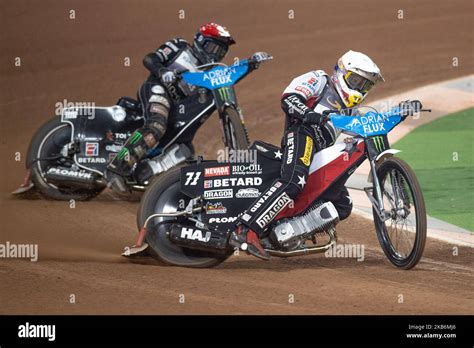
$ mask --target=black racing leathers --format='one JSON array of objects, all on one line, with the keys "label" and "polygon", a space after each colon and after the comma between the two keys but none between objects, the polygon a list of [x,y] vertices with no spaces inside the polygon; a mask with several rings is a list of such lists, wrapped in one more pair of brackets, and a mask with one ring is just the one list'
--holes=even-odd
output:
[{"label": "black racing leathers", "polygon": [[187,97],[192,91],[192,87],[181,81],[168,85],[162,84],[161,77],[165,72],[172,70],[179,70],[192,69],[200,64],[193,52],[192,47],[183,39],[178,38],[169,41],[162,45],[154,52],[147,54],[143,61],[144,66],[150,71],[150,75],[138,91],[138,96],[144,115],[145,123],[143,127],[134,132],[124,145],[121,151],[109,165],[108,169],[122,176],[129,176],[135,163],[141,160],[156,146],[167,130],[169,113],[172,103]]},{"label": "black racing leathers", "polygon": [[[334,144],[338,134],[330,122],[325,122],[321,114],[323,110],[334,109],[338,106],[343,105],[328,76],[323,71],[313,71],[295,78],[285,90],[281,100],[282,108],[286,115],[285,131],[282,141],[282,161],[280,175],[267,190],[262,193],[239,218],[238,221],[253,230],[261,237],[268,226],[278,214],[296,198],[303,190],[307,181],[312,158],[316,152]],[[346,205],[350,204],[350,200],[346,194],[343,198]]]},{"label": "black racing leathers", "polygon": [[291,126],[286,129],[282,142],[282,164],[279,178],[275,180],[271,186],[246,210],[238,220],[261,236],[265,228],[278,214],[284,208],[289,204],[302,192],[309,174],[309,168],[314,151],[314,133],[310,126],[305,125],[300,122],[294,122]]}]

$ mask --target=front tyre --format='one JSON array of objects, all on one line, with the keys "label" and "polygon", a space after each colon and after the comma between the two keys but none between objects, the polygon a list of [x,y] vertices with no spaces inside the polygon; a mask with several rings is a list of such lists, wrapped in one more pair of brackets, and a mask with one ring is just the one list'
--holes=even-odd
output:
[{"label": "front tyre", "polygon": [[406,162],[396,157],[391,157],[383,162],[377,169],[377,174],[381,189],[385,210],[390,216],[388,220],[382,221],[374,211],[373,213],[376,232],[380,244],[385,254],[391,263],[400,269],[411,269],[417,264],[422,256],[426,240],[427,226],[426,210],[421,188],[415,174]]},{"label": "front tyre", "polygon": [[240,116],[238,111],[233,107],[228,107],[224,110],[222,119],[224,130],[224,138],[225,146],[233,150],[247,150],[249,146],[249,140],[248,136],[247,131]]},{"label": "front tyre", "polygon": [[[213,267],[224,261],[229,255],[227,254],[223,255],[185,248],[173,244],[168,237],[167,233],[171,224],[175,220],[172,218],[156,217],[148,223],[147,229],[146,242],[149,244],[148,253],[162,264],[198,268]],[[169,213],[184,209],[189,202],[190,198],[180,192],[180,167],[175,167],[157,177],[147,189],[142,197],[138,212],[137,220],[139,226],[143,226],[147,218],[152,214],[161,212]]]}]

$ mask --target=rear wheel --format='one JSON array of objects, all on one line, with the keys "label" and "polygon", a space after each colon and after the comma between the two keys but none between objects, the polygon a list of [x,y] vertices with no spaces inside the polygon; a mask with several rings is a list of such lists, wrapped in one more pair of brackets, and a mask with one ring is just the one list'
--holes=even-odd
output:
[{"label": "rear wheel", "polygon": [[48,168],[52,166],[58,166],[69,167],[73,165],[73,158],[60,154],[64,147],[71,142],[71,128],[68,124],[62,123],[59,117],[55,117],[46,123],[36,132],[31,141],[28,149],[27,166],[32,172],[32,180],[37,190],[46,198],[58,200],[68,200],[72,199],[79,200],[86,200],[96,196],[103,190],[99,188],[90,190],[86,189],[74,190],[66,187],[61,188],[47,181],[45,175]]},{"label": "rear wheel", "polygon": [[385,254],[392,264],[399,268],[406,269],[413,268],[419,261],[423,253],[426,239],[427,227],[427,221],[425,205],[421,189],[415,174],[406,162],[396,157],[391,157],[383,162],[377,170],[377,173],[383,197],[384,207],[386,211],[391,216],[388,220],[382,221],[374,211],[374,221],[378,239]]},{"label": "rear wheel", "polygon": [[223,121],[224,123],[224,138],[225,144],[229,149],[238,150],[247,150],[249,146],[249,140],[248,136],[247,131],[237,110],[233,107],[227,107],[224,111]]},{"label": "rear wheel", "polygon": [[[172,243],[169,239],[167,233],[171,225],[175,220],[172,218],[156,217],[148,223],[147,230],[146,240],[149,245],[148,251],[150,255],[162,263],[170,265],[199,268],[212,267],[217,265],[225,260],[229,255],[227,254],[223,255],[180,247]],[[189,202],[190,198],[180,192],[180,168],[178,167],[169,170],[157,177],[147,189],[143,196],[138,210],[137,219],[139,226],[143,226],[147,218],[152,214],[162,212],[169,213],[184,209]]]}]

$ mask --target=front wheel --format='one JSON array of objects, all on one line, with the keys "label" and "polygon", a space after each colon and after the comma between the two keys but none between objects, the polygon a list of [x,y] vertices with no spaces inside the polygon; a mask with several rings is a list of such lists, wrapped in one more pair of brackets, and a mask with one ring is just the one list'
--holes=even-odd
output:
[{"label": "front wheel", "polygon": [[[163,264],[197,268],[212,267],[217,265],[225,260],[230,254],[223,255],[180,247],[172,243],[168,237],[167,233],[174,220],[170,218],[157,217],[149,222],[147,228],[146,241],[149,245],[148,251],[151,256]],[[137,222],[139,226],[143,226],[147,218],[151,215],[157,213],[169,213],[184,209],[189,202],[190,198],[181,193],[180,186],[180,167],[175,167],[162,174],[155,179],[147,189],[142,197],[137,216]]]},{"label": "front wheel", "polygon": [[224,111],[222,119],[224,130],[224,140],[225,144],[229,149],[236,150],[247,150],[249,146],[249,140],[246,128],[240,116],[238,111],[233,107],[227,107]]},{"label": "front wheel", "polygon": [[392,264],[401,269],[411,269],[418,263],[423,253],[426,239],[427,227],[427,221],[426,210],[421,188],[415,174],[406,162],[396,157],[391,157],[383,162],[377,169],[377,174],[383,198],[384,208],[389,217],[386,221],[382,221],[377,214],[373,212],[375,227],[379,242],[385,254]]}]

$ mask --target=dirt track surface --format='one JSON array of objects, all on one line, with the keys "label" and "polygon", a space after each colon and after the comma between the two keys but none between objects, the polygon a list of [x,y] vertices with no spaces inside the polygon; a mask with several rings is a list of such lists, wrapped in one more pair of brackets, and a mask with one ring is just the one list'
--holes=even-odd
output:
[{"label": "dirt track surface", "polygon": [[[210,20],[226,24],[238,41],[231,56],[246,57],[255,51],[264,50],[274,55],[275,59],[244,80],[237,90],[251,136],[278,144],[284,121],[279,106],[280,93],[293,77],[314,68],[330,71],[337,57],[350,48],[368,53],[381,66],[387,82],[369,97],[374,99],[428,83],[472,73],[474,69],[472,23],[473,1],[428,2],[399,1],[381,6],[379,0],[357,2],[305,1],[288,4],[282,1],[135,1],[18,1],[1,3],[1,111],[1,224],[0,243],[39,243],[40,261],[35,263],[22,260],[0,260],[0,314],[72,313],[155,313],[276,313],[334,314],[385,313],[470,313],[474,311],[472,249],[460,248],[458,256],[453,256],[453,245],[428,240],[424,258],[414,271],[398,271],[389,264],[377,243],[372,222],[354,216],[339,225],[341,243],[365,244],[365,260],[327,258],[323,255],[265,262],[246,256],[233,257],[215,269],[197,270],[158,266],[150,260],[132,263],[118,256],[123,247],[132,243],[135,236],[136,201],[118,201],[108,192],[92,202],[78,203],[70,210],[68,202],[13,199],[9,194],[22,180],[24,163],[14,161],[15,152],[25,153],[31,135],[41,124],[54,115],[55,103],[61,100],[94,102],[98,105],[111,105],[122,95],[133,95],[147,74],[141,64],[142,56],[168,38],[178,35],[189,39],[199,25]],[[212,137],[218,124],[213,116],[200,132],[196,141],[199,151],[213,157],[221,140]],[[14,67],[14,57],[22,57],[22,67]],[[76,20],[68,19],[69,9],[76,9]],[[186,20],[178,20],[179,9],[185,9]],[[124,68],[123,57],[130,57],[132,65]],[[404,11],[404,20],[396,19],[399,8]],[[69,304],[70,293],[76,295],[76,304]],[[452,67],[453,56],[459,59],[459,67]],[[291,8],[295,14],[294,21],[287,18]],[[180,293],[185,295],[185,304],[179,304]],[[290,294],[294,295],[295,303],[288,304]]]}]

